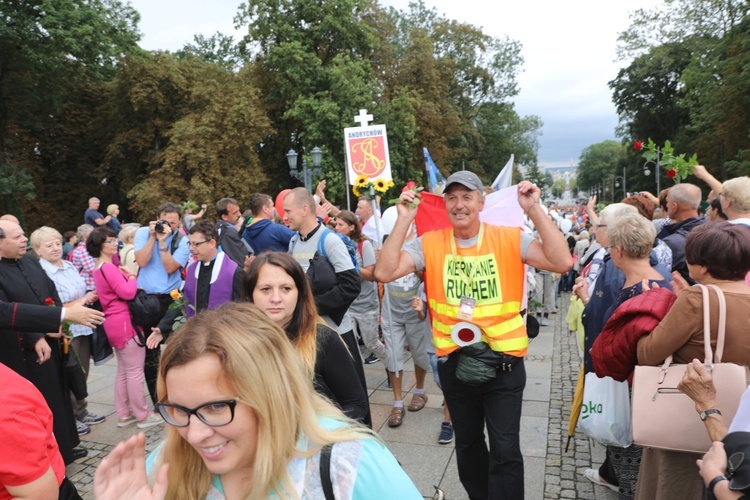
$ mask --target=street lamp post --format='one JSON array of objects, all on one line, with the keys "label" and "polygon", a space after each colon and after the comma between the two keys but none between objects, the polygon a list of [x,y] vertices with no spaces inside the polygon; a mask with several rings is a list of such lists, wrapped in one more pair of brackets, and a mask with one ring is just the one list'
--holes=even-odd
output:
[{"label": "street lamp post", "polygon": [[656,157],[654,161],[648,160],[643,164],[644,171],[644,175],[648,176],[651,173],[649,165],[653,165],[655,170],[656,184],[656,192],[655,194],[658,198],[660,191],[660,148],[656,147]]},{"label": "street lamp post", "polygon": [[[625,184],[625,180],[623,176],[617,176],[613,178],[614,186],[615,188],[619,188],[622,182],[623,188],[623,197],[627,197],[627,194]],[[613,196],[613,202],[614,200],[614,194]],[[614,188],[613,191],[614,193]]]},{"label": "street lamp post", "polygon": [[312,183],[314,176],[320,173],[321,171],[320,167],[322,158],[322,150],[316,146],[311,151],[313,165],[312,169],[308,167],[306,159],[303,156],[302,163],[302,171],[298,170],[297,167],[298,154],[294,149],[290,149],[286,155],[288,162],[291,175],[298,180],[303,183],[305,187],[308,191],[312,192]]}]

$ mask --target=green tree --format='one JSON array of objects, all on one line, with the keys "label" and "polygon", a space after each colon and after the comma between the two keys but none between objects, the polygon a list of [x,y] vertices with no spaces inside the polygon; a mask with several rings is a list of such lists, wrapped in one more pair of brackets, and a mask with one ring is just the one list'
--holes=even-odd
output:
[{"label": "green tree", "polygon": [[597,190],[600,186],[604,186],[609,183],[610,179],[617,174],[621,167],[622,161],[625,157],[625,147],[616,141],[609,140],[591,145],[584,149],[581,153],[577,174],[577,183],[578,189],[585,191],[590,190]]},{"label": "green tree", "polygon": [[496,176],[504,165],[506,160],[511,154],[515,154],[515,161],[521,164],[531,165],[537,163],[538,138],[541,133],[542,121],[536,116],[529,116],[522,118],[516,113],[512,104],[489,102],[480,106],[474,122],[481,141],[478,151],[478,161],[484,171]]},{"label": "green tree", "polygon": [[199,34],[195,35],[192,43],[187,44],[175,54],[181,58],[190,55],[198,56],[207,63],[214,64],[231,71],[235,71],[242,66],[244,59],[233,37],[217,32],[209,37]]},{"label": "green tree", "polygon": [[265,171],[257,154],[258,146],[271,130],[264,103],[250,67],[236,74],[216,64],[210,64],[195,56],[179,58],[169,54],[158,53],[144,57],[129,58],[124,61],[119,78],[115,81],[107,105],[102,111],[103,120],[117,122],[108,140],[109,148],[100,174],[120,186],[130,202],[130,208],[141,222],[149,219],[157,206],[165,200],[179,202],[185,198],[210,202],[225,196],[246,200],[252,192],[268,186]]},{"label": "green tree", "polygon": [[532,165],[527,168],[525,174],[525,179],[535,184],[543,189],[546,183],[545,174],[537,165]]},{"label": "green tree", "polygon": [[318,4],[296,0],[281,4],[274,0],[250,0],[240,6],[235,22],[237,27],[247,27],[247,34],[238,46],[248,59],[255,61],[253,69],[267,104],[274,133],[264,138],[260,156],[262,162],[269,168],[271,181],[278,188],[288,187],[294,181],[290,178],[285,154],[292,147],[299,153],[311,150],[316,145],[324,150],[323,166],[324,174],[330,181],[329,194],[333,201],[343,202],[344,190],[343,173],[344,156],[343,145],[343,128],[354,125],[353,120],[360,108],[373,109],[376,92],[375,81],[369,59],[375,48],[374,28],[367,22],[377,9],[376,5],[363,0],[335,0]]},{"label": "green tree", "polygon": [[551,189],[551,193],[553,197],[557,198],[561,198],[566,189],[566,181],[563,179],[559,179],[553,182]]},{"label": "green tree", "polygon": [[[117,0],[32,0],[26,1],[0,0],[0,11],[4,20],[0,23],[0,167],[6,172],[26,171],[28,176],[21,175],[18,179],[32,177],[38,189],[40,178],[49,182],[61,182],[42,175],[49,164],[60,164],[60,156],[70,157],[68,144],[54,147],[44,141],[51,139],[49,131],[63,126],[70,135],[84,136],[90,130],[85,122],[75,133],[71,129],[77,122],[60,116],[65,112],[79,115],[73,103],[87,104],[76,99],[76,81],[90,91],[96,86],[90,82],[104,82],[114,75],[117,59],[125,53],[139,50],[136,44],[140,37],[135,27],[139,17],[131,7]],[[35,189],[28,182],[19,180],[11,193],[2,196],[7,210],[18,205],[17,195],[28,197]],[[88,144],[90,150],[97,144]]]}]

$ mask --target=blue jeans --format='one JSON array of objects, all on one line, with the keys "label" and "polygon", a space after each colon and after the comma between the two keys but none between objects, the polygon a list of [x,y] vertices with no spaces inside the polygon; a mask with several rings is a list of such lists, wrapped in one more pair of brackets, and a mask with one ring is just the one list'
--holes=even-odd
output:
[{"label": "blue jeans", "polygon": [[[501,499],[524,500],[524,472],[519,435],[523,392],[526,380],[525,366],[522,359],[515,365],[512,371],[498,371],[494,379],[478,387],[468,386],[456,378],[455,373],[458,355],[455,351],[445,359],[441,359],[438,365],[439,374],[445,399],[450,411],[455,433],[458,470],[461,482],[471,499]],[[490,446],[488,451],[485,441],[484,427],[486,423]]]}]

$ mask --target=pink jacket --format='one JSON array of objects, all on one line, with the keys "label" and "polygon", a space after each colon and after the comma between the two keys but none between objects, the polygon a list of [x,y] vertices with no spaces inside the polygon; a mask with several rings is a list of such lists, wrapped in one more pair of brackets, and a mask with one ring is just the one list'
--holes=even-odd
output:
[{"label": "pink jacket", "polygon": [[128,302],[134,298],[137,292],[137,283],[135,279],[129,279],[113,264],[106,263],[94,270],[93,275],[96,284],[96,288],[105,317],[103,326],[108,339],[113,348],[122,349],[131,338],[136,335],[131,319]]}]

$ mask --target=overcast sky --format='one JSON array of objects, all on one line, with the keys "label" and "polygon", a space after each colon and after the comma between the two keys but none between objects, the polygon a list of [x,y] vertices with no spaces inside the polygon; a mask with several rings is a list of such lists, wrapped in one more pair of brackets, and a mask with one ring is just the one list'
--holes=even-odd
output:
[{"label": "overcast sky", "polygon": [[[521,115],[539,115],[544,123],[540,139],[539,164],[543,166],[559,166],[576,164],[582,148],[607,139],[616,139],[614,130],[618,123],[607,82],[615,78],[621,64],[615,63],[617,34],[629,27],[629,14],[640,7],[649,7],[662,3],[658,0],[631,0],[623,2],[603,2],[599,0],[570,0],[566,2],[508,1],[493,5],[486,0],[425,0],[426,6],[433,6],[446,17],[482,27],[485,33],[495,36],[507,35],[521,42],[524,70],[519,77],[520,94],[515,98],[517,112]],[[130,0],[131,5],[141,14],[140,31],[144,34],[140,45],[147,50],[178,50],[196,34],[210,35],[216,32],[241,35],[234,30],[233,19],[241,0]],[[405,9],[409,0],[379,0],[385,5]]]}]

